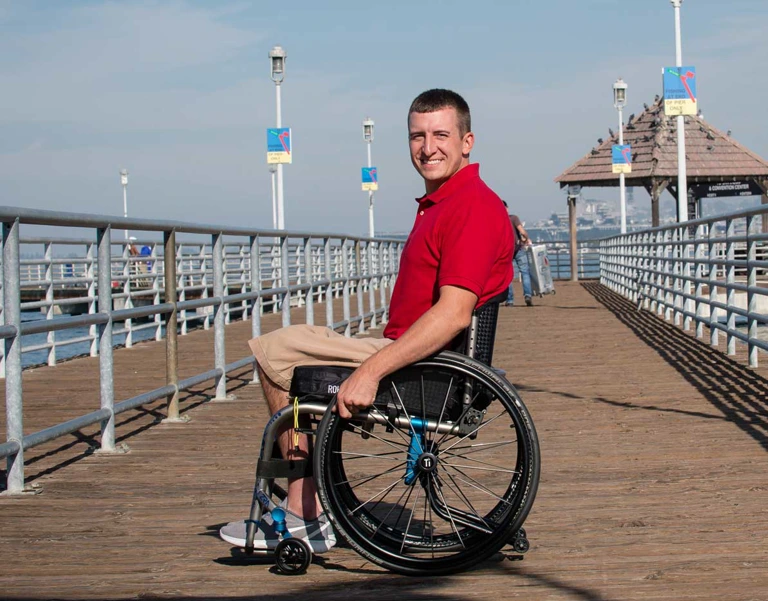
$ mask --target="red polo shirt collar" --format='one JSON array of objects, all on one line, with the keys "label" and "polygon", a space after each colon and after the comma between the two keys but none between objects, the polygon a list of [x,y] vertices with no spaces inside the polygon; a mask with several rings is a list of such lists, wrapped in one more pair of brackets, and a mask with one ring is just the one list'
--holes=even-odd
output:
[{"label": "red polo shirt collar", "polygon": [[479,163],[473,163],[462,168],[451,177],[439,188],[434,192],[415,199],[420,205],[428,202],[432,204],[436,204],[452,195],[457,189],[462,187],[472,180],[479,178]]}]

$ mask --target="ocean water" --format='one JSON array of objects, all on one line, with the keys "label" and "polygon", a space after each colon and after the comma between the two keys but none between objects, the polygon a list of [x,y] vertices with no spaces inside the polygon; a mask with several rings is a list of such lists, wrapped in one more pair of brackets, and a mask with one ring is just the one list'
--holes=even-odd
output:
[{"label": "ocean water", "polygon": [[[83,341],[61,346],[57,343],[89,336],[89,326],[56,331],[55,336],[57,344],[56,349],[57,362],[63,360],[69,359],[80,356],[88,355],[90,351],[90,341]],[[24,349],[47,343],[47,333],[22,336],[22,368],[40,365],[47,365],[48,351],[44,349],[24,352]],[[149,327],[133,332],[132,338],[134,343],[147,340],[154,340],[156,327]],[[22,312],[21,316],[22,322],[45,320],[45,315],[39,312]],[[120,346],[125,344],[126,334],[113,333],[113,346]],[[113,327],[113,332],[124,328],[124,322],[118,322]],[[144,325],[148,322],[134,323],[134,328],[138,325]],[[163,325],[163,337],[165,329]]]}]

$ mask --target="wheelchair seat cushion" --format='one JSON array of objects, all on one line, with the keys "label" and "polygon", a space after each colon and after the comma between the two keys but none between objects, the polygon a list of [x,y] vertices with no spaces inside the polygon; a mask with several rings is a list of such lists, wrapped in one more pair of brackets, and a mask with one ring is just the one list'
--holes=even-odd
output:
[{"label": "wheelchair seat cushion", "polygon": [[[403,410],[411,415],[429,417],[434,419],[442,415],[444,419],[455,419],[461,411],[460,390],[461,382],[438,368],[410,366],[397,371],[380,382],[375,402],[376,407],[386,413],[390,409]],[[289,392],[290,398],[297,397],[303,400],[314,399],[328,401],[338,392],[341,385],[355,369],[349,367],[321,366],[299,366],[295,368],[294,375]]]},{"label": "wheelchair seat cushion", "polygon": [[312,365],[308,366],[296,366],[289,392],[291,398],[296,397],[303,398],[307,397],[330,398],[337,393],[342,382],[347,379],[354,369],[349,367],[333,366]]}]

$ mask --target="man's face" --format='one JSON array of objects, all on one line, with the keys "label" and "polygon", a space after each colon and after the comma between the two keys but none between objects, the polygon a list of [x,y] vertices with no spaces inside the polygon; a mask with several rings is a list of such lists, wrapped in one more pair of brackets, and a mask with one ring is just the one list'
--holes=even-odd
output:
[{"label": "man's face", "polygon": [[411,157],[413,165],[425,181],[427,194],[432,193],[460,169],[469,163],[469,154],[474,144],[474,136],[470,131],[461,136],[456,110],[451,107],[428,113],[410,113],[409,118],[409,140]]}]

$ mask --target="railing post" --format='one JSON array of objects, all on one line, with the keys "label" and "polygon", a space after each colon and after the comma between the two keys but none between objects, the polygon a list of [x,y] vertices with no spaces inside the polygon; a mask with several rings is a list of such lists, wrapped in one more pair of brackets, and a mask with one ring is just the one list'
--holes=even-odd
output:
[{"label": "railing post", "polygon": [[692,246],[690,238],[691,234],[691,227],[684,227],[682,231],[683,244],[681,253],[682,261],[681,265],[683,278],[682,283],[682,293],[685,295],[682,299],[683,321],[683,329],[686,331],[690,330],[692,321],[689,315],[691,312],[691,300],[688,298],[691,294],[692,288],[690,280],[691,274],[691,266],[690,261],[692,257]]},{"label": "railing post", "polygon": [[326,316],[326,325],[328,328],[332,328],[334,322],[333,313],[333,296],[332,291],[334,287],[331,282],[333,278],[331,259],[331,241],[330,237],[324,239],[324,251],[325,273],[325,278],[327,282],[325,290]]},{"label": "railing post", "polygon": [[726,228],[726,256],[727,266],[726,285],[727,309],[726,313],[727,319],[727,355],[734,355],[736,352],[736,338],[731,333],[735,328],[735,314],[731,309],[735,304],[735,291],[733,287],[735,283],[735,250],[733,238],[735,234],[735,221],[728,218]]},{"label": "railing post", "polygon": [[747,253],[747,306],[749,315],[748,320],[748,352],[749,366],[754,368],[758,367],[758,353],[759,347],[753,343],[758,337],[758,320],[754,317],[758,310],[758,295],[754,294],[754,289],[757,285],[757,268],[754,264],[757,258],[756,253],[756,242],[752,233],[752,228],[755,223],[755,216],[751,215],[746,219]]},{"label": "railing post", "polygon": [[[227,296],[229,293],[228,260],[227,245],[222,245],[222,257],[223,279],[223,287],[222,296]],[[224,310],[224,324],[228,326],[231,322],[231,308],[229,304],[223,305],[222,306]]]},{"label": "railing post", "polygon": [[[46,301],[49,303],[46,309],[46,319],[49,320],[53,319],[55,315],[54,296],[54,286],[53,281],[54,279],[52,261],[53,257],[52,250],[52,243],[48,242],[44,244],[44,256],[46,263],[45,269],[46,291]],[[48,345],[47,354],[47,362],[48,366],[56,366],[56,331],[51,331],[47,333],[47,341]]]},{"label": "railing post", "polygon": [[[123,246],[122,256],[124,261],[123,266],[123,275],[125,279],[123,283],[123,291],[125,298],[124,307],[127,309],[133,307],[131,292],[131,284],[133,265],[131,250],[132,243],[130,241]],[[125,348],[132,348],[132,325],[133,320],[129,318],[124,321],[125,337]]]},{"label": "railing post", "polygon": [[18,443],[19,449],[17,454],[7,456],[7,472],[6,477],[8,494],[22,494],[24,489],[23,412],[22,387],[22,371],[21,356],[22,352],[21,335],[20,286],[19,245],[19,219],[12,222],[3,222],[2,227],[3,249],[3,313],[5,325],[15,327],[17,332],[15,336],[4,339],[4,344],[6,363],[5,384],[6,404],[6,441]]},{"label": "railing post", "polygon": [[225,329],[224,282],[223,233],[222,232],[212,235],[212,243],[213,293],[218,302],[214,307],[214,354],[215,368],[220,371],[215,380],[215,400],[225,400],[227,396],[226,385]]},{"label": "railing post", "polygon": [[[185,280],[187,280],[185,273],[183,248],[183,244],[177,244],[176,255],[176,261],[177,269],[176,274],[177,290],[176,297],[178,302],[182,302],[186,300]],[[181,335],[183,336],[187,334],[188,328],[187,317],[188,319],[186,308],[180,311],[181,329]],[[189,268],[191,271],[191,261],[188,261]]]},{"label": "railing post", "polygon": [[[153,298],[153,304],[159,304],[160,302],[159,258],[157,252],[157,244],[153,243],[151,251],[152,267],[151,271],[152,283],[154,293]],[[162,340],[162,315],[157,313],[154,318],[156,324],[155,333],[155,340],[158,341]]]},{"label": "railing post", "polygon": [[672,317],[672,304],[674,300],[672,270],[673,270],[672,255],[674,251],[674,247],[671,243],[672,241],[673,231],[670,229],[665,231],[664,235],[665,271],[664,312],[664,317],[666,321],[670,321]]},{"label": "railing post", "polygon": [[[251,259],[250,266],[251,292],[255,292],[260,293],[261,289],[260,256],[259,236],[252,236],[249,238]],[[255,338],[261,335],[261,325],[260,321],[261,315],[261,297],[259,296],[253,299],[251,311],[252,333],[252,337]]]},{"label": "railing post", "polygon": [[114,398],[112,328],[111,253],[111,226],[97,229],[98,257],[98,309],[100,314],[105,314],[109,317],[106,322],[98,325],[98,336],[101,408],[109,410],[111,416],[101,422],[101,452],[115,452],[114,413]]},{"label": "railing post", "polygon": [[175,387],[175,391],[167,396],[167,416],[166,421],[171,422],[186,421],[179,418],[178,364],[177,315],[177,286],[176,263],[176,230],[164,231],[164,278],[165,296],[164,301],[173,305],[171,312],[167,315],[166,322],[166,384]]},{"label": "railing post", "polygon": [[[97,312],[97,271],[95,260],[95,244],[89,243],[87,249],[87,259],[86,266],[88,281],[88,314],[94,314]],[[90,356],[94,357],[98,355],[98,328],[96,324],[89,327],[90,347]]]},{"label": "railing post", "polygon": [[289,289],[290,283],[289,260],[288,251],[289,253],[288,236],[284,234],[281,241],[281,286],[287,290],[283,293],[281,306],[282,310],[282,327],[287,327],[291,325],[290,309],[291,305],[291,294]]},{"label": "railing post", "polygon": [[382,242],[378,246],[379,262],[378,260],[380,301],[382,310],[381,323],[384,324],[388,321],[388,306],[386,296],[386,287],[388,283],[387,268],[387,263],[385,259],[385,255],[387,244]]},{"label": "railing post", "polygon": [[[207,246],[203,243],[200,247],[199,255],[201,275],[200,284],[202,288],[201,298],[205,299],[209,298],[209,287],[207,261]],[[211,315],[215,310],[212,306],[210,314],[206,308],[205,316],[203,320],[203,329],[206,330],[210,329]]]},{"label": "railing post", "polygon": [[307,282],[310,286],[307,290],[305,298],[306,302],[305,307],[305,322],[309,325],[314,325],[314,291],[313,282],[314,280],[312,268],[312,254],[311,237],[304,238],[304,251],[305,273]]},{"label": "railing post", "polygon": [[344,333],[348,338],[351,334],[350,313],[350,273],[347,249],[347,239],[342,239],[341,248],[342,275],[343,283],[342,287],[343,309],[343,318],[346,322]]},{"label": "railing post", "polygon": [[368,258],[368,284],[369,306],[371,314],[370,328],[377,328],[376,304],[374,269],[374,261],[375,243],[369,240],[366,247],[366,251]]},{"label": "railing post", "polygon": [[[255,338],[261,335],[261,295],[260,297],[261,285],[260,252],[259,236],[251,236],[249,240],[250,244],[250,268],[251,292],[256,292],[260,295],[252,300],[251,317],[251,327],[252,337]],[[258,374],[258,370],[254,364],[253,379],[254,384],[259,381]]]},{"label": "railing post", "polygon": [[360,319],[358,323],[358,333],[364,333],[365,331],[364,290],[362,270],[361,242],[358,238],[355,242],[356,276],[356,289],[358,312]]},{"label": "railing post", "polygon": [[696,229],[696,237],[694,249],[696,261],[695,266],[695,275],[696,279],[695,288],[695,293],[696,337],[700,339],[703,338],[704,317],[703,313],[704,309],[704,303],[702,302],[703,294],[703,284],[705,264],[704,262],[705,256],[705,250],[704,246],[701,242],[705,235],[705,224],[700,224]]},{"label": "railing post", "polygon": [[710,263],[709,280],[710,321],[710,346],[717,347],[719,343],[719,329],[714,325],[718,323],[717,315],[719,310],[711,304],[717,301],[718,289],[717,280],[718,267],[715,261],[718,259],[718,244],[716,243],[715,232],[716,228],[711,224],[709,231],[708,239],[709,245],[709,259]]}]

